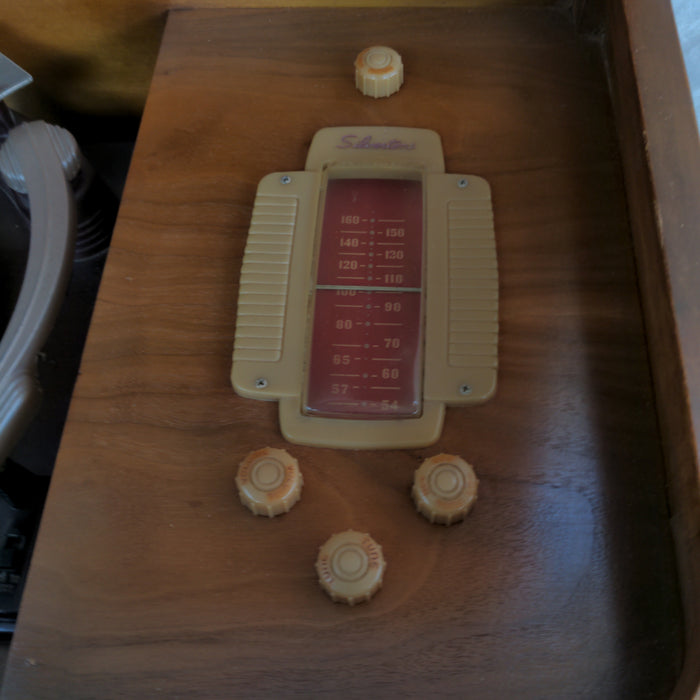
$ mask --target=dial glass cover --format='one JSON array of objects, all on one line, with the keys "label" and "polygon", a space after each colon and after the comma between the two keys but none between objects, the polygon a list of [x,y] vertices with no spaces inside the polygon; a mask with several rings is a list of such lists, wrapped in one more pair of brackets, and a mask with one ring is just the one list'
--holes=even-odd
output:
[{"label": "dial glass cover", "polygon": [[307,383],[303,410],[306,415],[355,418],[408,418],[421,416],[423,265],[423,187],[419,179],[372,178],[342,178],[328,179],[321,227],[313,310],[313,323],[307,372]]}]

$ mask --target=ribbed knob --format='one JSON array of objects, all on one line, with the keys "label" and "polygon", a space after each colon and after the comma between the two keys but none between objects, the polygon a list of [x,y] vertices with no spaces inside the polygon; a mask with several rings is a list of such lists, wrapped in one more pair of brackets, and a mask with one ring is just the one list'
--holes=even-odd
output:
[{"label": "ribbed knob", "polygon": [[271,517],[288,512],[296,502],[300,499],[303,479],[296,459],[283,450],[267,447],[250,453],[241,463],[236,478],[237,485],[241,502],[255,514]]},{"label": "ribbed knob", "polygon": [[333,600],[351,605],[369,600],[381,586],[386,565],[381,548],[368,534],[351,530],[334,535],[320,548],[316,566],[320,584]]},{"label": "ribbed knob", "polygon": [[440,454],[426,460],[415,473],[412,495],[417,508],[430,522],[448,525],[461,520],[468,514],[477,498],[478,480],[472,467],[459,456]]},{"label": "ribbed knob", "polygon": [[403,66],[401,56],[394,50],[388,47],[380,46],[374,46],[366,49],[359,54],[355,61],[355,78],[356,86],[363,94],[376,98],[389,96],[399,90],[403,82]]}]

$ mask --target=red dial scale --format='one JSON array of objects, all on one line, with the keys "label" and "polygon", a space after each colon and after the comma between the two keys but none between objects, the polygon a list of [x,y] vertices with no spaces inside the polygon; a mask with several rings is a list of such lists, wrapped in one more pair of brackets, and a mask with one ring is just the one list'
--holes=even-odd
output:
[{"label": "red dial scale", "polygon": [[308,367],[308,381],[304,411],[307,415],[359,417],[415,417],[421,414],[422,282],[423,217],[421,181],[373,178],[329,180],[326,193],[316,284],[310,359]]}]

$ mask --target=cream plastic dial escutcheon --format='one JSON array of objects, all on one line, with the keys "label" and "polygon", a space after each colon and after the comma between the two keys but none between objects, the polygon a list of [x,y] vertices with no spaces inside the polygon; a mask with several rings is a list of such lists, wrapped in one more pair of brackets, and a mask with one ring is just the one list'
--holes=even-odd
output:
[{"label": "cream plastic dial escutcheon", "polygon": [[425,460],[415,474],[412,495],[417,508],[430,522],[448,525],[463,519],[471,509],[477,498],[478,480],[472,467],[460,457],[446,454],[440,454]]},{"label": "cream plastic dial escutcheon", "polygon": [[355,60],[355,77],[356,87],[365,95],[376,98],[389,96],[398,91],[403,83],[403,66],[401,56],[393,49],[383,46],[372,46],[362,51]]},{"label": "cream plastic dial escutcheon", "polygon": [[303,484],[303,478],[296,459],[283,450],[267,447],[250,453],[241,463],[236,477],[236,481],[241,502],[255,514],[271,517],[288,512],[300,498]]},{"label": "cream plastic dial escutcheon", "polygon": [[370,535],[352,530],[333,535],[320,549],[316,564],[320,584],[333,600],[351,605],[369,600],[381,586],[386,565],[381,547]]}]

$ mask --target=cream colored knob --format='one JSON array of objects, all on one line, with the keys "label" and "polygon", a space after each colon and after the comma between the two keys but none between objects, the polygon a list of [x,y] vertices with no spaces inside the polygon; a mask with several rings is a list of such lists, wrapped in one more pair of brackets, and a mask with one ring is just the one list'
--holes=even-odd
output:
[{"label": "cream colored knob", "polygon": [[403,82],[403,66],[401,56],[394,50],[388,47],[380,46],[372,46],[361,52],[355,60],[355,77],[356,87],[365,95],[377,98],[389,96],[399,90]]},{"label": "cream colored knob", "polygon": [[463,519],[471,509],[477,497],[478,480],[472,467],[459,456],[440,454],[426,460],[415,473],[412,495],[418,510],[432,522],[448,525]]},{"label": "cream colored knob", "polygon": [[241,502],[257,515],[264,515],[271,517],[288,512],[295,503],[300,499],[303,479],[296,459],[283,450],[267,447],[250,453],[241,463],[236,478]]},{"label": "cream colored knob", "polygon": [[334,601],[346,603],[350,605],[369,600],[381,586],[386,565],[381,548],[369,535],[352,530],[349,530],[332,536],[320,549],[316,564],[320,584]]}]

